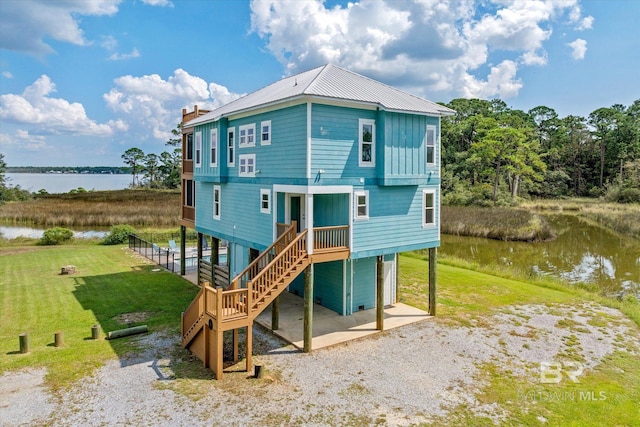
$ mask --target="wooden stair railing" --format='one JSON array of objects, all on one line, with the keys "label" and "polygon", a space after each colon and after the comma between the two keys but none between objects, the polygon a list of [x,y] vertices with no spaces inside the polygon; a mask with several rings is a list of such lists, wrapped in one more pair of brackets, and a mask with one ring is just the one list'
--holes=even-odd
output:
[{"label": "wooden stair railing", "polygon": [[183,346],[186,347],[198,332],[200,324],[204,318],[205,310],[205,289],[203,286],[200,290],[188,308],[182,315],[182,326],[181,324],[182,342]]}]

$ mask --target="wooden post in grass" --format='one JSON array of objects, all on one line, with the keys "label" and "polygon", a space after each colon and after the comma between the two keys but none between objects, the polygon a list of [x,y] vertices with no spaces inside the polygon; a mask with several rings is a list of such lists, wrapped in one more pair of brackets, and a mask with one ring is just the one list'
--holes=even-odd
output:
[{"label": "wooden post in grass", "polygon": [[429,289],[428,294],[428,299],[429,315],[434,316],[436,315],[436,277],[437,279],[436,270],[436,262],[437,252],[436,248],[429,248],[428,251],[429,275],[429,281],[428,285]]},{"label": "wooden post in grass", "polygon": [[184,276],[186,273],[186,261],[183,254],[186,250],[187,249],[183,250],[185,246],[186,242],[186,227],[182,225],[180,227],[181,242],[181,246],[180,251],[181,249],[180,270],[180,275]]},{"label": "wooden post in grass", "polygon": [[93,325],[91,329],[91,335],[93,340],[97,340],[100,339],[100,332],[99,325],[95,324],[97,325]]},{"label": "wooden post in grass", "polygon": [[25,354],[30,352],[30,339],[29,334],[30,333],[26,332],[19,335],[20,351],[20,353]]},{"label": "wooden post in grass", "polygon": [[272,303],[271,310],[272,317],[271,322],[271,326],[273,331],[278,330],[279,328],[279,305],[280,296],[277,296]]},{"label": "wooden post in grass", "polygon": [[56,347],[60,347],[64,346],[64,333],[63,331],[59,331],[54,334],[54,346]]},{"label": "wooden post in grass", "polygon": [[312,349],[312,336],[313,298],[313,283],[314,279],[313,274],[313,263],[305,269],[304,276],[304,308],[303,331],[303,352],[309,353]]},{"label": "wooden post in grass", "polygon": [[377,278],[376,283],[376,329],[382,331],[384,330],[384,256],[381,255],[377,256],[376,267]]}]

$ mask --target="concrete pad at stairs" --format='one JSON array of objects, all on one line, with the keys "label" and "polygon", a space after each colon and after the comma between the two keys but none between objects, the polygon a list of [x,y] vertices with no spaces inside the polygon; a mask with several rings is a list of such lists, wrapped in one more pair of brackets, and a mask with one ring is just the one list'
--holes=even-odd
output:
[{"label": "concrete pad at stairs", "polygon": [[[372,335],[381,332],[376,329],[376,309],[371,309],[357,312],[349,316],[343,316],[315,303],[313,308],[312,349],[317,349]],[[298,349],[303,349],[303,298],[285,291],[280,297],[280,308],[279,329],[273,333],[294,345]],[[384,309],[384,330],[391,329],[431,318],[425,311],[401,303],[397,303]],[[271,307],[267,307],[257,318],[256,322],[266,328],[271,330]]]}]

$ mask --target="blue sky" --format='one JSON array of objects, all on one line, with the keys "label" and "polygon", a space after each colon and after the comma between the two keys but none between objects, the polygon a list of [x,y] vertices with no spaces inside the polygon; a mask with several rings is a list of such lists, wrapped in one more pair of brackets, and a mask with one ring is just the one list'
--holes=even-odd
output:
[{"label": "blue sky", "polygon": [[297,0],[277,1],[255,0],[1,0],[0,5],[0,150],[9,166],[122,166],[121,153],[134,146],[148,153],[165,151],[170,132],[180,120],[181,108],[215,108],[276,80],[329,62],[434,101],[447,102],[456,97],[500,98],[513,108],[528,110],[541,104],[555,109],[561,117],[572,114],[587,117],[593,110],[618,103],[627,106],[640,97],[640,32],[636,24],[640,14],[640,2],[632,0],[586,1],[508,0],[377,0],[343,1]]}]

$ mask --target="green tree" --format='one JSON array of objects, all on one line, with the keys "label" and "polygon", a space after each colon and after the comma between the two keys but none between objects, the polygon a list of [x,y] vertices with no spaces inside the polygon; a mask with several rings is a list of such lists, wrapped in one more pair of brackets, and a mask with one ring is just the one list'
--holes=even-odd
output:
[{"label": "green tree", "polygon": [[171,138],[165,143],[167,146],[178,147],[182,145],[182,123],[180,123],[175,127],[177,128],[172,129],[171,132],[173,137]]},{"label": "green tree", "polygon": [[135,186],[138,179],[138,175],[142,170],[142,163],[145,157],[144,153],[141,149],[133,147],[125,151],[125,152],[121,157],[126,165],[131,169],[132,177],[132,186]]},{"label": "green tree", "polygon": [[180,187],[181,179],[182,150],[180,148],[176,148],[172,153],[166,151],[161,153],[160,158],[160,162],[159,168],[161,173],[163,185],[164,188],[172,189]]}]

